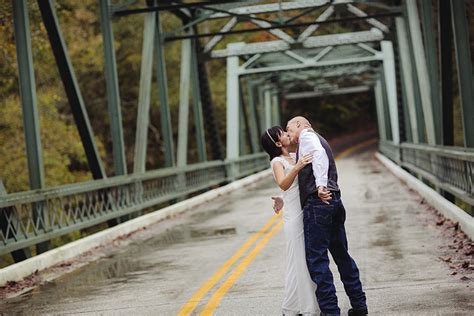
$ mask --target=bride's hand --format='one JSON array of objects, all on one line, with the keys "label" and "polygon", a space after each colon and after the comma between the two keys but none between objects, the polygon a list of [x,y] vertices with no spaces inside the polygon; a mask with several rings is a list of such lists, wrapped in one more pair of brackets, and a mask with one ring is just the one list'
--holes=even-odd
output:
[{"label": "bride's hand", "polygon": [[284,203],[282,198],[280,197],[271,197],[274,201],[273,208],[275,213],[278,214],[283,209]]},{"label": "bride's hand", "polygon": [[312,162],[312,160],[313,156],[311,154],[307,154],[300,158],[296,164],[295,167],[299,170],[303,169],[306,165]]}]

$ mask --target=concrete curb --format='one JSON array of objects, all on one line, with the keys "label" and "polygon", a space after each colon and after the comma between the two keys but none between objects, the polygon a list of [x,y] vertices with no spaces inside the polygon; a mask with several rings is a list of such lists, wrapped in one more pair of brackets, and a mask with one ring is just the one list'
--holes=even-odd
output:
[{"label": "concrete curb", "polygon": [[269,169],[236,181],[222,187],[207,192],[186,200],[126,222],[105,230],[51,250],[21,262],[11,265],[0,270],[0,286],[4,285],[9,281],[19,281],[35,272],[36,270],[40,271],[64,261],[69,260],[82,254],[96,247],[110,243],[117,238],[151,225],[168,217],[182,213],[192,208],[223,195],[252,184],[271,175],[271,170]]},{"label": "concrete curb", "polygon": [[431,205],[444,215],[447,218],[459,223],[459,226],[464,233],[472,240],[474,240],[474,218],[472,217],[463,210],[443,197],[434,190],[403,169],[386,157],[379,153],[375,153],[376,158],[396,176],[402,180],[407,186],[416,191]]}]

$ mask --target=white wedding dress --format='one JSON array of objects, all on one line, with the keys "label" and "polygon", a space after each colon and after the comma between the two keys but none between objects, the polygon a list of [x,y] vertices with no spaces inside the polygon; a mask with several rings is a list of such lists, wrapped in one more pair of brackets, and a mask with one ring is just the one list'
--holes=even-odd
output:
[{"label": "white wedding dress", "polygon": [[[316,315],[319,311],[315,294],[316,287],[315,283],[311,280],[306,263],[304,238],[303,213],[300,202],[298,182],[297,177],[289,189],[283,192],[284,208],[283,207],[284,229],[286,244],[286,266],[285,289],[285,294],[282,306],[282,310],[285,315],[294,315],[298,314],[309,315]],[[282,157],[276,157],[271,161],[272,171],[274,162],[279,162],[284,166],[285,177],[294,166]]]}]

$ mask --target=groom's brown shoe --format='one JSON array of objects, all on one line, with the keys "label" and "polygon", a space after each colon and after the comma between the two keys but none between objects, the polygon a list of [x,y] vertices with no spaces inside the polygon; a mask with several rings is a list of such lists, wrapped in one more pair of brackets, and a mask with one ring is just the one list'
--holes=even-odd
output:
[{"label": "groom's brown shoe", "polygon": [[353,308],[349,309],[348,314],[350,316],[359,316],[368,315],[368,310],[367,308],[363,309],[351,309]]}]

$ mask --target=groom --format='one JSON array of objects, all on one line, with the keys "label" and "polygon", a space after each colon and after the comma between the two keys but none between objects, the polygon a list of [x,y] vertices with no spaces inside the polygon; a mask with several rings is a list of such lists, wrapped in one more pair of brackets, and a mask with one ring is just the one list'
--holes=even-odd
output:
[{"label": "groom", "polygon": [[286,129],[293,144],[298,144],[297,159],[307,154],[313,154],[312,164],[308,164],[299,172],[298,177],[301,204],[303,208],[303,214],[306,260],[311,277],[317,285],[316,296],[322,315],[340,315],[336,293],[332,274],[329,268],[328,249],[331,254],[338,268],[346,293],[349,297],[352,307],[349,311],[349,315],[367,315],[366,299],[359,276],[359,271],[355,262],[349,254],[344,224],[346,215],[337,181],[338,177],[334,158],[330,147],[326,140],[314,131],[306,118],[299,116],[288,121]]}]

